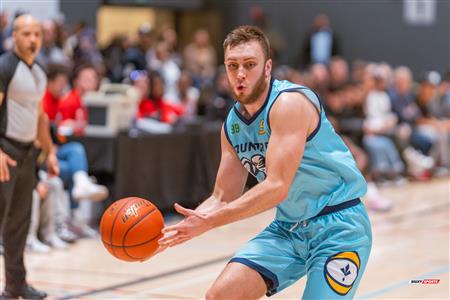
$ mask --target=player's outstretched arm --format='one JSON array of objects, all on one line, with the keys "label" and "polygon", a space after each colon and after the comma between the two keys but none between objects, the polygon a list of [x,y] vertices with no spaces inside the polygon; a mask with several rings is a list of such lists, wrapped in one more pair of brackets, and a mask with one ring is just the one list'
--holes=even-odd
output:
[{"label": "player's outstretched arm", "polygon": [[[165,236],[160,240],[160,244],[165,247],[170,240],[170,247],[186,241],[193,237],[211,229],[210,223],[205,222],[205,216],[221,208],[230,202],[242,195],[248,175],[248,173],[241,163],[237,155],[225,136],[224,129],[222,127],[221,136],[221,159],[217,175],[214,189],[212,195],[194,210],[187,209],[178,204],[175,204],[175,210],[186,218],[177,224],[163,229]],[[183,230],[190,225],[194,229],[190,235],[183,234]]]},{"label": "player's outstretched arm", "polygon": [[186,217],[182,222],[164,229],[164,232],[173,234],[162,239],[161,244],[167,246],[173,246],[188,240],[210,229],[252,216],[272,208],[285,199],[288,193],[291,184],[302,158],[307,137],[316,127],[320,118],[313,105],[302,95],[298,93],[287,93],[281,95],[273,107],[270,115],[271,135],[266,155],[266,162],[267,178],[234,201],[228,201],[217,210],[211,211],[195,211],[176,206],[177,211]]}]

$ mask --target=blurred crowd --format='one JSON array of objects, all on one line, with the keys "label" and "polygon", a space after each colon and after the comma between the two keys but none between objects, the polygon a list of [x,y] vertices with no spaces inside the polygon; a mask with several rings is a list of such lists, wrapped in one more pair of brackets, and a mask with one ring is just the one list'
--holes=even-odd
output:
[{"label": "blurred crowd", "polygon": [[[35,198],[39,209],[39,200],[55,197],[66,190],[67,204],[62,209],[60,204],[53,204],[57,216],[49,230],[59,235],[44,239],[49,246],[61,247],[81,236],[95,236],[95,232],[87,228],[74,230],[73,221],[83,201],[102,200],[107,197],[107,190],[86,175],[89,171],[84,150],[79,143],[62,141],[61,136],[82,135],[88,120],[83,98],[86,93],[97,90],[102,83],[125,83],[133,86],[139,91],[141,99],[136,110],[136,120],[154,120],[171,125],[196,119],[223,120],[234,103],[225,72],[206,28],[200,28],[193,34],[191,42],[182,48],[178,43],[178,33],[171,27],[154,28],[146,22],[139,27],[135,37],[117,34],[105,48],[98,47],[94,30],[81,21],[71,30],[60,20],[44,20],[43,25],[43,45],[38,59],[48,69],[48,87],[43,101],[44,107],[55,129],[55,141],[59,143],[58,158],[69,166],[66,172],[62,171],[61,180],[48,178],[41,172]],[[380,186],[405,184],[409,180],[427,180],[435,176],[447,176],[449,171],[450,121],[450,72],[444,76],[435,71],[414,75],[407,66],[392,66],[387,63],[356,60],[350,63],[339,54],[338,39],[326,15],[318,16],[307,36],[297,62],[290,65],[281,64],[277,61],[286,44],[281,35],[272,29],[263,11],[255,7],[250,13],[251,21],[265,30],[273,42],[274,77],[310,87],[319,95],[327,115],[348,146],[369,184],[366,202],[371,209],[384,212],[391,208],[392,202],[377,190]],[[0,13],[0,53],[11,49],[10,30],[6,13]],[[47,246],[38,244],[37,220],[30,238],[31,249],[47,252]],[[82,189],[87,195],[80,195]]]}]

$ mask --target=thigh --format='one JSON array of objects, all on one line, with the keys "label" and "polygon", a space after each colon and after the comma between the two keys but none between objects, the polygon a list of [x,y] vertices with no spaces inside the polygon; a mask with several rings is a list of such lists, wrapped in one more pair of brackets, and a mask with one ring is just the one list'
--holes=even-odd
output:
[{"label": "thigh", "polygon": [[315,237],[311,239],[310,248],[310,258],[307,262],[307,284],[303,295],[303,299],[352,299],[366,267],[371,249],[372,241],[370,222],[365,211],[363,204],[358,205],[314,220],[310,226],[314,229]]},{"label": "thigh", "polygon": [[206,299],[257,299],[263,297],[267,290],[267,286],[263,276],[255,270],[243,264],[234,262],[230,262],[225,268],[207,292]]},{"label": "thigh", "polygon": [[292,233],[282,227],[278,221],[274,221],[264,230],[258,235],[247,243],[231,260],[231,262],[243,264],[259,273],[266,283],[267,287],[267,295],[272,295],[280,291],[289,286],[306,274],[305,261],[299,254],[299,241],[294,248]]}]

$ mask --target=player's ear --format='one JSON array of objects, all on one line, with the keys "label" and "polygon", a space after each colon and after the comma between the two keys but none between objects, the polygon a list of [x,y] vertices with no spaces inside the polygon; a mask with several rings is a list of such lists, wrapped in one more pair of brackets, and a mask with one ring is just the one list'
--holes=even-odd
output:
[{"label": "player's ear", "polygon": [[265,76],[268,77],[271,75],[272,67],[272,59],[270,58],[266,61],[265,66]]}]

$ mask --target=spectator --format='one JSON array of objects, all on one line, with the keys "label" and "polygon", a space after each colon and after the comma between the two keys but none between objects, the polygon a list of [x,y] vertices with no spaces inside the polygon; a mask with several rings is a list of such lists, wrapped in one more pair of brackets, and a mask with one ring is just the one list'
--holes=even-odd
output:
[{"label": "spectator", "polygon": [[171,60],[173,60],[181,69],[183,62],[182,56],[180,53],[178,47],[178,36],[176,31],[171,27],[167,27],[162,30],[160,37],[160,40],[166,43],[167,43],[170,52]]},{"label": "spectator", "polygon": [[142,23],[138,29],[138,39],[136,45],[128,48],[123,57],[124,73],[124,77],[128,77],[132,70],[143,70],[147,69],[148,63],[152,54],[152,49],[154,36],[153,27],[148,23]]},{"label": "spectator", "polygon": [[57,31],[55,22],[52,20],[47,20],[42,23],[43,41],[43,45],[39,54],[38,58],[46,67],[50,64],[60,64],[70,66],[71,62],[69,58],[65,55],[62,49],[57,44]]},{"label": "spectator", "polygon": [[417,102],[422,113],[422,117],[418,120],[419,126],[418,130],[432,140],[434,145],[431,154],[439,166],[448,169],[449,167],[449,161],[450,125],[449,104],[443,96],[439,94],[439,86],[441,79],[439,73],[432,71],[426,73],[422,78],[417,93]]},{"label": "spectator", "polygon": [[76,24],[75,28],[74,33],[67,38],[64,42],[63,46],[63,50],[67,57],[69,57],[73,60],[75,50],[77,47],[82,34],[85,28],[87,28],[87,25],[85,21],[81,21]]},{"label": "spectator", "polygon": [[169,102],[175,103],[179,103],[178,95],[178,90],[177,83],[181,75],[181,71],[177,64],[172,60],[170,51],[169,46],[166,42],[159,41],[155,48],[155,58],[151,61],[152,65],[149,66],[150,70],[159,72],[163,78],[165,84],[164,99]]},{"label": "spectator", "polygon": [[91,28],[84,28],[81,32],[78,38],[78,42],[73,52],[73,58],[72,56],[74,66],[79,66],[85,64],[90,64],[94,66],[98,70],[103,71],[103,59],[100,52],[97,49],[95,31]]},{"label": "spectator", "polygon": [[215,74],[217,62],[216,53],[210,42],[208,30],[200,29],[194,33],[194,41],[186,46],[184,50],[184,62],[186,70],[189,71],[193,78],[195,87],[202,88],[212,83]]},{"label": "spectator", "polygon": [[330,78],[329,73],[327,68],[324,64],[316,63],[317,64],[312,64],[309,69],[309,85],[313,90],[317,92],[320,97],[324,97],[328,94],[329,90]]},{"label": "spectator", "polygon": [[48,72],[47,77],[48,79],[47,86],[42,102],[43,108],[52,123],[56,123],[56,119],[59,109],[59,103],[61,98],[66,92],[68,87],[69,71],[65,66],[59,65],[48,65]]},{"label": "spectator", "polygon": [[225,121],[229,111],[233,106],[235,102],[232,95],[226,73],[225,69],[222,65],[218,70],[214,83],[214,95],[212,99],[207,108],[207,116],[211,119]]},{"label": "spectator", "polygon": [[[55,211],[61,206],[56,202],[64,200],[64,190],[62,180],[58,177],[49,177],[44,171],[40,171],[39,174],[40,179],[33,193],[33,199],[31,221],[27,239],[27,246],[29,250],[37,252],[47,252],[50,250],[50,246],[57,249],[63,249],[67,247],[67,243],[60,239],[56,232],[56,217],[58,213]],[[37,237],[41,236],[44,243]]]},{"label": "spectator", "polygon": [[363,143],[369,154],[371,162],[371,167],[375,180],[382,181],[387,179],[390,180],[402,181],[401,176],[405,169],[405,167],[395,146],[392,140],[389,136],[393,134],[397,121],[396,115],[392,114],[390,100],[386,92],[386,81],[379,67],[368,68],[369,75],[366,79],[371,81],[369,92],[367,96],[365,106],[366,118],[363,125],[364,133]]},{"label": "spectator", "polygon": [[364,71],[366,67],[367,63],[364,61],[359,59],[355,59],[357,60],[352,61],[351,74],[351,82],[354,84],[361,84],[363,81],[364,75]]},{"label": "spectator", "polygon": [[251,8],[250,13],[250,17],[252,24],[260,28],[265,34],[269,40],[271,49],[270,48],[271,53],[271,57],[274,63],[274,66],[277,66],[279,61],[282,54],[286,49],[287,44],[285,39],[281,33],[273,28],[270,23],[270,18],[262,8],[258,6]]},{"label": "spectator", "polygon": [[122,63],[122,59],[126,52],[129,47],[129,40],[127,36],[122,35],[118,34],[112,38],[111,42],[102,50],[102,54],[104,59],[105,69],[105,75],[111,82],[116,83],[121,82],[124,78],[124,67]]},{"label": "spectator", "polygon": [[330,82],[330,91],[334,91],[342,89],[348,84],[350,79],[349,74],[349,69],[348,64],[343,58],[339,57],[333,57],[330,62],[329,66]]},{"label": "spectator", "polygon": [[[421,112],[415,100],[415,98],[412,92],[412,75],[410,69],[404,66],[396,67],[394,74],[394,86],[389,91],[393,111],[399,119],[399,127],[396,134],[401,150],[403,151],[410,145],[416,149],[420,150],[423,154],[428,155],[432,145],[432,140],[418,130],[417,129],[417,122],[420,117],[421,119]],[[410,164],[419,164],[418,155],[410,160]],[[415,150],[411,149],[410,152]]]},{"label": "spectator", "polygon": [[87,92],[91,92],[97,90],[99,83],[99,75],[96,69],[91,65],[80,65],[74,72],[72,80],[71,79],[72,89],[64,96],[59,103],[58,114],[59,114],[58,118],[62,121],[58,129],[62,129],[67,131],[69,135],[74,132],[77,134],[82,134],[87,123],[87,110],[83,103],[83,97]]},{"label": "spectator", "polygon": [[192,85],[192,79],[190,75],[187,71],[182,71],[177,84],[178,90],[177,101],[183,106],[185,112],[183,116],[184,119],[194,119],[197,115],[198,108],[198,104],[200,93],[198,89]]},{"label": "spectator", "polygon": [[133,84],[140,92],[142,96],[140,101],[137,115],[137,119],[146,118],[150,118],[165,123],[173,124],[184,114],[184,110],[181,106],[167,102],[164,98],[165,83],[161,75],[156,72],[152,72],[149,78],[146,72],[142,72],[136,76],[132,76]]},{"label": "spectator", "polygon": [[324,14],[320,14],[314,18],[313,25],[313,29],[308,33],[303,45],[302,57],[301,62],[303,66],[308,66],[311,64],[317,63],[328,64],[332,57],[340,54],[339,50],[338,39],[336,35],[333,31],[330,25],[330,21],[328,16]]}]

